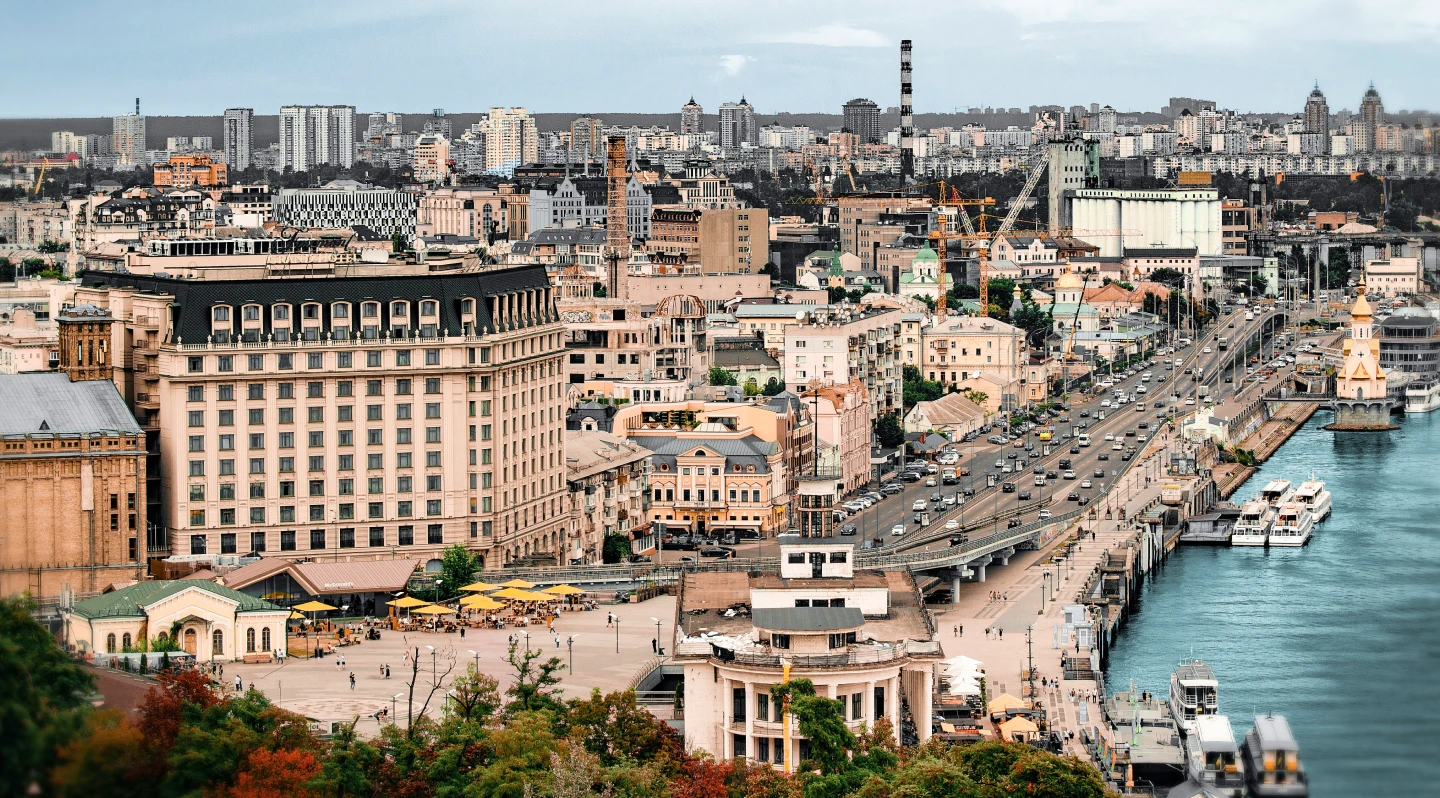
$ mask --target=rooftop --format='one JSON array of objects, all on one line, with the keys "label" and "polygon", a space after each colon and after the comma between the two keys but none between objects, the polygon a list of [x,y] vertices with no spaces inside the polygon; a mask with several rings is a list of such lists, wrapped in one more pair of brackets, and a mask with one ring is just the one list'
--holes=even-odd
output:
[{"label": "rooftop", "polygon": [[112,382],[105,380],[72,382],[65,373],[43,372],[0,376],[0,435],[84,435],[89,434],[140,435],[142,430]]},{"label": "rooftop", "polygon": [[788,607],[784,608],[756,608],[752,611],[755,626],[768,631],[797,632],[824,632],[854,630],[866,624],[861,610],[857,607]]},{"label": "rooftop", "polygon": [[182,580],[141,582],[112,592],[76,602],[73,608],[74,614],[87,618],[120,617],[144,617],[144,608],[158,601],[188,589],[195,588],[235,602],[239,612],[285,611],[282,607],[206,580],[186,579]]}]

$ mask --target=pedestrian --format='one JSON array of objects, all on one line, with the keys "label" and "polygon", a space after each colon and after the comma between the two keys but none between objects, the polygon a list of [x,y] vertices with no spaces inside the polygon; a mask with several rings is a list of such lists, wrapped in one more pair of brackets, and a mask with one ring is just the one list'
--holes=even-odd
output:
[{"label": "pedestrian", "polygon": [[963,625],[959,625],[958,628],[958,636],[963,636]]},{"label": "pedestrian", "polygon": [[390,666],[386,663],[384,670],[384,677],[388,680],[391,676],[391,671]]},{"label": "pedestrian", "polygon": [[556,649],[558,650],[561,647],[560,642],[558,635],[556,635],[554,639]]},{"label": "pedestrian", "polygon": [[242,679],[238,674],[235,678],[235,690],[237,694],[242,692]]},{"label": "pedestrian", "polygon": [[952,626],[952,637],[958,637],[958,626]]},{"label": "pedestrian", "polygon": [[386,665],[382,663],[379,667],[380,674],[384,679],[386,669]]},{"label": "pedestrian", "polygon": [[999,628],[998,631],[999,639],[1003,640],[1003,628]]},{"label": "pedestrian", "polygon": [[658,640],[652,637],[652,653],[658,653]]},{"label": "pedestrian", "polygon": [[460,629],[460,637],[463,639],[465,636],[465,627],[462,626]]},{"label": "pedestrian", "polygon": [[402,666],[408,665],[408,656],[409,652],[408,647],[402,654]]},{"label": "pedestrian", "polygon": [[349,676],[350,688],[353,691],[355,688],[356,682],[356,678],[354,672],[350,672]]}]

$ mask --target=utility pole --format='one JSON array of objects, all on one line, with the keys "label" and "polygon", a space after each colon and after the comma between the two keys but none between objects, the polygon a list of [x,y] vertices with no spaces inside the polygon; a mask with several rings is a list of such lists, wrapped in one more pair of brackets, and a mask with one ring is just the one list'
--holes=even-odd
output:
[{"label": "utility pole", "polygon": [[1027,663],[1028,681],[1030,689],[1029,692],[1032,699],[1035,695],[1034,681],[1033,646],[1033,624],[1027,626],[1027,635],[1026,639],[1027,649]]}]

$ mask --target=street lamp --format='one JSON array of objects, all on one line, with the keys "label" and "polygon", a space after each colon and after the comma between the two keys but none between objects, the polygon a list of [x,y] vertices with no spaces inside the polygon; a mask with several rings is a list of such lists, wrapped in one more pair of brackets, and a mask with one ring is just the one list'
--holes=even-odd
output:
[{"label": "street lamp", "polygon": [[656,638],[657,655],[658,654],[663,656],[663,641],[661,638],[661,621],[652,615],[651,620],[654,621],[657,629]]},{"label": "street lamp", "polygon": [[438,679],[438,664],[437,653],[433,646],[427,644],[426,649],[430,651],[432,658],[432,680]]},{"label": "street lamp", "polygon": [[406,693],[398,693],[392,696],[392,704],[391,721],[392,723],[396,722],[393,719],[395,715],[396,702],[400,697],[404,697]]},{"label": "street lamp", "polygon": [[567,647],[569,652],[570,668],[570,672],[574,674],[573,659],[573,644],[578,636],[578,632],[570,635],[567,639]]},{"label": "street lamp", "polygon": [[1043,615],[1045,610],[1045,606],[1047,591],[1047,587],[1050,578],[1050,574],[1048,571],[1042,570],[1042,591],[1041,595],[1042,601],[1038,614]]},{"label": "street lamp", "polygon": [[[618,654],[620,650],[619,647],[619,636],[620,620],[617,614],[614,620],[615,620],[616,646],[616,653]],[[528,640],[527,643],[528,646]]]},{"label": "street lamp", "polygon": [[474,650],[467,650],[472,656],[474,660],[474,665],[478,674],[478,664],[479,654]]}]

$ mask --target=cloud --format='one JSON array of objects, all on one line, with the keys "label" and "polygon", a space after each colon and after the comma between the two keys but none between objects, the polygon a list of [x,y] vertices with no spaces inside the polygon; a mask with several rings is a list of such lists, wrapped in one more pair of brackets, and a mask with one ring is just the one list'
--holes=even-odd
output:
[{"label": "cloud", "polygon": [[720,57],[719,67],[722,75],[727,77],[737,75],[749,63],[754,60],[751,56],[736,54],[727,54]]},{"label": "cloud", "polygon": [[795,44],[834,47],[854,47],[877,48],[892,46],[892,42],[877,32],[844,24],[832,24],[810,30],[776,34],[765,37],[761,41],[772,43]]}]

